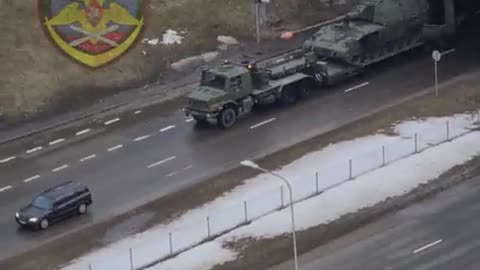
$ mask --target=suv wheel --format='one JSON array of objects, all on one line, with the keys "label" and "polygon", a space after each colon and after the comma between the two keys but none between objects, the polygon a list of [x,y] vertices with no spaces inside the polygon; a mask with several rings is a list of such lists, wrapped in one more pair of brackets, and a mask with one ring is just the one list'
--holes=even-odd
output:
[{"label": "suv wheel", "polygon": [[78,208],[78,211],[80,215],[85,213],[87,211],[87,207],[86,204],[80,204]]},{"label": "suv wheel", "polygon": [[44,230],[48,228],[49,224],[48,220],[44,218],[44,219],[41,220],[39,225],[40,229]]}]

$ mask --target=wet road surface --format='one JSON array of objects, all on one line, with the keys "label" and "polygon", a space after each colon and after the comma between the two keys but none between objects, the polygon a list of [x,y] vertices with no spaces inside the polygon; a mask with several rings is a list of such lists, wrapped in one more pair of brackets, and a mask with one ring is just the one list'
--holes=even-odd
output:
[{"label": "wet road surface", "polygon": [[[370,225],[299,257],[299,267],[303,270],[334,269],[349,270],[363,269],[374,270],[435,270],[450,270],[454,269],[471,270],[480,269],[480,259],[478,255],[480,251],[480,221],[478,217],[480,213],[480,188],[478,184],[480,177],[477,177],[437,196],[430,200],[407,208],[391,216],[386,217]],[[292,263],[288,262],[268,270],[283,270],[292,269]]]},{"label": "wet road surface", "polygon": [[[146,202],[188,186],[237,165],[239,161],[268,153],[299,142],[307,138],[336,128],[352,120],[432,85],[433,79],[431,58],[427,55],[422,57],[413,57],[406,61],[400,56],[395,65],[388,63],[375,67],[367,74],[353,81],[328,90],[321,90],[310,99],[287,109],[270,108],[241,119],[233,129],[225,131],[214,128],[195,128],[193,121],[186,119],[180,111],[169,114],[155,115],[155,107],[141,113],[132,112],[129,120],[103,119],[101,123],[107,130],[93,137],[75,141],[59,141],[54,144],[63,146],[46,151],[34,151],[0,164],[0,238],[0,259],[23,252],[59,237],[89,223],[95,223],[124,212]],[[67,180],[75,180],[87,184],[92,190],[94,201],[90,217],[74,223],[54,225],[46,232],[33,233],[17,229],[14,219],[15,211],[28,202],[40,191]],[[468,51],[457,50],[443,59],[440,68],[442,81],[477,67],[478,59],[470,55]],[[62,138],[51,138],[53,142]],[[109,126],[117,126],[109,130]]]}]

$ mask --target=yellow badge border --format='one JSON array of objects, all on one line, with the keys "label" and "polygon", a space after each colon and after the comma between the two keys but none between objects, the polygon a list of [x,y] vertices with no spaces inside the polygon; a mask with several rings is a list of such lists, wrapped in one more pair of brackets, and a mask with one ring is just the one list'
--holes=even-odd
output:
[{"label": "yellow badge border", "polygon": [[91,67],[98,67],[107,63],[113,60],[122,54],[129,49],[131,45],[135,42],[141,31],[144,24],[143,21],[143,17],[142,17],[139,24],[131,33],[129,37],[117,47],[106,52],[98,55],[91,55],[83,52],[71,46],[62,39],[52,26],[47,24],[48,31],[53,39],[62,50],[69,55],[78,61]]}]

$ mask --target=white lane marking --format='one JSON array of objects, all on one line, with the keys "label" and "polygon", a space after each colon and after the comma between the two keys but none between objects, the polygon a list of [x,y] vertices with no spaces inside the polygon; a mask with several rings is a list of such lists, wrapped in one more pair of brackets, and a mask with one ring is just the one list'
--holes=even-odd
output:
[{"label": "white lane marking", "polygon": [[55,140],[49,143],[49,145],[54,145],[62,142],[66,140],[64,138],[60,138],[60,139]]},{"label": "white lane marking", "polygon": [[272,118],[270,119],[269,119],[260,123],[254,125],[250,127],[250,129],[254,129],[269,123],[275,121],[276,119],[277,118]]},{"label": "white lane marking", "polygon": [[150,168],[163,164],[176,158],[176,156],[171,156],[171,157],[164,159],[160,161],[154,163],[147,166],[147,168]]},{"label": "white lane marking", "polygon": [[123,147],[123,145],[117,145],[113,147],[112,147],[107,150],[109,152],[119,149]]},{"label": "white lane marking", "polygon": [[413,254],[415,254],[427,249],[436,245],[440,244],[443,240],[441,240],[441,239],[426,245],[414,251],[413,250]]},{"label": "white lane marking", "polygon": [[188,123],[193,121],[195,119],[191,118],[188,118],[184,120],[186,121],[184,122]]},{"label": "white lane marking", "polygon": [[82,130],[76,133],[76,136],[79,136],[87,133],[91,131],[91,129],[86,129]]},{"label": "white lane marking", "polygon": [[80,159],[80,162],[82,162],[95,158],[96,156],[94,153],[93,155],[87,156],[85,157]]},{"label": "white lane marking", "polygon": [[134,115],[140,114],[142,111],[143,110],[138,110],[134,112]]},{"label": "white lane marking", "polygon": [[10,157],[0,160],[0,163],[6,163],[12,160],[16,159],[16,157],[14,156],[10,156]]},{"label": "white lane marking", "polygon": [[152,135],[147,135],[139,137],[138,137],[133,140],[135,142],[141,141],[146,139],[150,137]]},{"label": "white lane marking", "polygon": [[110,120],[104,123],[105,125],[109,125],[119,121],[120,119],[121,118],[117,118]]},{"label": "white lane marking", "polygon": [[2,192],[10,189],[13,187],[10,185],[2,188],[0,188],[0,192]]},{"label": "white lane marking", "polygon": [[52,172],[56,172],[60,171],[69,167],[70,166],[66,164],[64,165],[63,165],[52,170]]},{"label": "white lane marking", "polygon": [[192,168],[194,166],[190,165],[182,169],[184,170],[188,170]]},{"label": "white lane marking", "polygon": [[171,173],[165,176],[170,177],[171,177],[177,174],[177,172],[175,171]]},{"label": "white lane marking", "polygon": [[43,149],[44,148],[40,146],[38,147],[37,147],[30,149],[25,152],[28,154],[30,154],[34,152],[39,151]]},{"label": "white lane marking", "polygon": [[40,178],[40,175],[35,175],[35,176],[28,178],[24,180],[22,181],[26,183],[27,183],[36,179]]},{"label": "white lane marking", "polygon": [[165,127],[160,130],[160,132],[164,132],[170,130],[170,129],[174,129],[175,127],[175,125],[172,125]]},{"label": "white lane marking", "polygon": [[369,82],[364,82],[366,83],[363,83],[359,85],[355,86],[345,90],[344,92],[346,93],[352,91],[366,86],[369,85]]}]

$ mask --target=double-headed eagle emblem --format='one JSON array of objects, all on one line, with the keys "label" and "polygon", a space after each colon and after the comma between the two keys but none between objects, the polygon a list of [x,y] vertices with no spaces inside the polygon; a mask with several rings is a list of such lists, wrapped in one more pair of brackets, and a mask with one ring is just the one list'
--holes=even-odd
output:
[{"label": "double-headed eagle emblem", "polygon": [[134,42],[138,37],[141,31],[143,24],[143,0],[50,0],[46,1],[42,0],[38,0],[43,24],[53,40],[63,51],[78,61],[91,67],[98,67],[107,63],[116,58],[126,51]]}]

